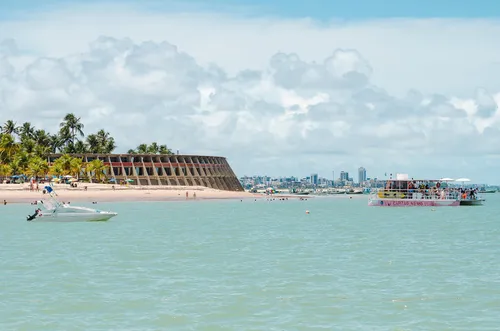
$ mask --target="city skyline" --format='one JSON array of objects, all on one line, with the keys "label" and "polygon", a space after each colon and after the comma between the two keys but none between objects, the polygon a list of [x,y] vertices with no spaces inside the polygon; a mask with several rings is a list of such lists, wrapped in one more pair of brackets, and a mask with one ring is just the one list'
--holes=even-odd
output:
[{"label": "city skyline", "polygon": [[46,3],[19,0],[2,2],[0,8],[0,124],[11,118],[18,123],[30,122],[37,128],[52,132],[58,127],[57,119],[68,112],[87,119],[85,126],[90,133],[104,127],[116,140],[118,154],[133,148],[136,140],[159,141],[182,153],[225,156],[238,176],[255,173],[308,175],[315,173],[328,178],[333,169],[348,171],[356,181],[359,164],[368,169],[370,177],[380,177],[385,173],[406,173],[415,178],[467,177],[475,182],[500,183],[500,175],[497,170],[500,159],[500,81],[496,78],[500,71],[498,62],[500,19],[490,17],[499,4],[481,1],[472,8],[471,4],[449,8],[450,0],[429,6],[413,3],[366,1],[349,3],[327,2],[278,2],[219,0],[210,3],[170,1],[53,1]]}]

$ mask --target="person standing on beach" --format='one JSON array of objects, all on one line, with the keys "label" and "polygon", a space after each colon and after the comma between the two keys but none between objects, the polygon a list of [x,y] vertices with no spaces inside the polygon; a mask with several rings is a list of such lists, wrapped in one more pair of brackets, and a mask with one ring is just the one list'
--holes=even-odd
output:
[{"label": "person standing on beach", "polygon": [[189,195],[189,194],[186,190],[186,194],[184,195],[186,195],[186,199],[188,199]]}]

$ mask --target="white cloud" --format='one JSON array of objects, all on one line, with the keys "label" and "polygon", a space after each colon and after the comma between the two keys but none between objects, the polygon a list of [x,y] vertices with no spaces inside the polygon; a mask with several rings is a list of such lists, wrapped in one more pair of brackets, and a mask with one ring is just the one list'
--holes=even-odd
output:
[{"label": "white cloud", "polygon": [[116,139],[122,152],[142,142],[159,141],[187,153],[213,153],[228,156],[238,175],[260,173],[304,175],[314,171],[329,177],[332,170],[354,170],[364,165],[372,175],[401,171],[417,176],[468,176],[481,181],[500,180],[494,159],[499,153],[500,140],[499,83],[495,78],[496,58],[500,48],[495,41],[500,30],[500,23],[493,21],[441,20],[392,20],[320,26],[311,21],[263,18],[251,19],[236,16],[201,13],[149,13],[124,7],[102,8],[86,7],[60,10],[0,23],[0,120],[30,121],[52,131],[67,111],[83,117],[88,132],[105,127]]}]

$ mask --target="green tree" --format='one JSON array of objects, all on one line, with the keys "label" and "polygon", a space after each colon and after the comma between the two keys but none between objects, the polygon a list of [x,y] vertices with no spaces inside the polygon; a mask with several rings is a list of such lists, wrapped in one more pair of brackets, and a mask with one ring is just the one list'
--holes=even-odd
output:
[{"label": "green tree", "polygon": [[68,113],[60,124],[60,135],[68,140],[64,141],[67,143],[70,141],[72,146],[75,144],[76,136],[78,135],[84,138],[84,131],[83,133],[84,125],[81,121],[81,118],[76,117],[73,113]]},{"label": "green tree", "polygon": [[37,156],[30,159],[28,165],[28,174],[36,178],[44,176],[49,172],[49,166],[47,161]]},{"label": "green tree", "polygon": [[95,159],[90,162],[89,162],[87,166],[87,170],[91,173],[92,177],[95,177],[98,182],[101,182],[104,177],[105,177],[106,173],[106,170],[109,168],[104,164],[103,160]]},{"label": "green tree", "polygon": [[12,161],[14,156],[18,152],[19,148],[19,146],[15,141],[15,139],[13,135],[9,133],[3,133],[0,137],[0,163],[8,163]]},{"label": "green tree", "polygon": [[11,135],[15,135],[18,134],[19,130],[16,123],[14,121],[10,120],[7,120],[3,126],[1,126],[1,132],[5,134]]}]

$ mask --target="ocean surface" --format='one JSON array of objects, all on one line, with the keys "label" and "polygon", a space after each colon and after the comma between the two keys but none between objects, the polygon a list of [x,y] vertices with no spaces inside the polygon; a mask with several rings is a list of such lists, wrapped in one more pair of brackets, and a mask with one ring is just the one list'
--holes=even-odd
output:
[{"label": "ocean surface", "polygon": [[178,330],[221,331],[226,330],[459,330],[500,330],[500,193],[485,195],[486,203],[482,207],[394,208],[368,207],[366,197],[344,198],[316,198],[305,201],[216,201],[120,203],[100,203],[98,208],[116,211],[120,214],[109,222],[95,223],[34,223],[24,220],[35,208],[30,205],[0,205],[0,331],[117,330],[123,331]]}]

